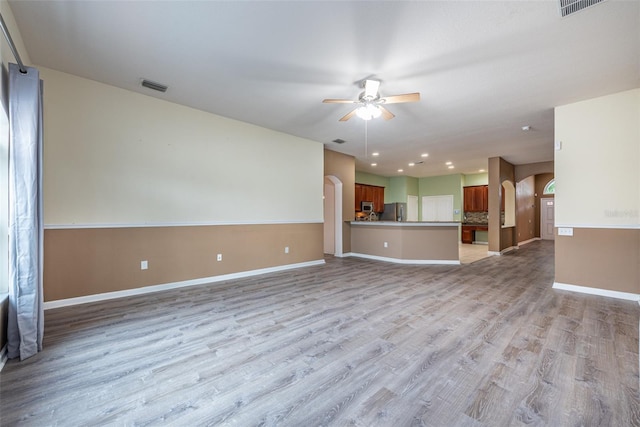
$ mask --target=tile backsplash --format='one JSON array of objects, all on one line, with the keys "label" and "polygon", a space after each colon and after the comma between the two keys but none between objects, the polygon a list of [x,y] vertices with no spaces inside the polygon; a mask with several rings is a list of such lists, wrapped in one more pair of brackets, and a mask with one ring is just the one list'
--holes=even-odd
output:
[{"label": "tile backsplash", "polygon": [[463,220],[463,222],[467,223],[478,224],[487,224],[488,222],[488,212],[465,212]]}]

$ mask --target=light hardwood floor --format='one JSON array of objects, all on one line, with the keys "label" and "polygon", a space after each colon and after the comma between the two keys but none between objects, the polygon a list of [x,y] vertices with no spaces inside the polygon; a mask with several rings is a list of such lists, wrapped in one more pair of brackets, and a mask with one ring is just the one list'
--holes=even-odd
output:
[{"label": "light hardwood floor", "polygon": [[46,311],[45,351],[24,362],[9,361],[0,375],[1,426],[177,425],[388,426],[640,426],[638,337],[639,307],[637,303],[553,290],[553,242],[538,241],[506,254],[459,266],[406,266],[360,259],[328,259],[325,265],[124,299]]},{"label": "light hardwood floor", "polygon": [[461,264],[467,264],[472,263],[490,256],[488,252],[488,245],[480,244],[469,244],[459,243],[459,256]]}]

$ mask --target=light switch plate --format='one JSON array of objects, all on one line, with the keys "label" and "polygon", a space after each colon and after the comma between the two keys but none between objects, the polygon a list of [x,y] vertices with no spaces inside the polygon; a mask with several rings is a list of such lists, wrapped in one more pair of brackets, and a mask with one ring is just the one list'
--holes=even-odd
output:
[{"label": "light switch plate", "polygon": [[140,266],[141,270],[147,270],[148,268],[148,261],[146,260],[142,260]]},{"label": "light switch plate", "polygon": [[561,236],[573,236],[573,228],[569,227],[559,227],[558,230],[558,235]]}]

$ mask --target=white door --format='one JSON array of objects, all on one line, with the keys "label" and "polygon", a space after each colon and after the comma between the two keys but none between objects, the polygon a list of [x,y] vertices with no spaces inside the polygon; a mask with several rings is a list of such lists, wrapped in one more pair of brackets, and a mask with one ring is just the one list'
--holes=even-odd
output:
[{"label": "white door", "polygon": [[422,221],[453,221],[453,195],[444,195],[440,196],[423,196],[422,201]]},{"label": "white door", "polygon": [[418,196],[414,196],[411,195],[407,196],[407,221],[418,221]]},{"label": "white door", "polygon": [[541,204],[540,227],[541,239],[546,240],[554,240],[554,198],[541,198]]}]

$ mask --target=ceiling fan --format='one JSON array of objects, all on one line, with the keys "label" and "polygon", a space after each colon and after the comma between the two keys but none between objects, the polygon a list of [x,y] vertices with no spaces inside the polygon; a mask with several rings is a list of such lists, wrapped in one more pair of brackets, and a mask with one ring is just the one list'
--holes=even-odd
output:
[{"label": "ceiling fan", "polygon": [[356,108],[338,120],[341,121],[346,121],[355,115],[365,120],[369,120],[381,116],[386,120],[390,120],[396,116],[385,108],[384,104],[415,102],[420,100],[420,93],[413,93],[380,97],[378,90],[381,81],[366,79],[363,84],[364,90],[357,100],[337,99],[324,99],[322,103],[339,103],[343,104],[347,103],[360,104],[360,106]]}]

